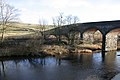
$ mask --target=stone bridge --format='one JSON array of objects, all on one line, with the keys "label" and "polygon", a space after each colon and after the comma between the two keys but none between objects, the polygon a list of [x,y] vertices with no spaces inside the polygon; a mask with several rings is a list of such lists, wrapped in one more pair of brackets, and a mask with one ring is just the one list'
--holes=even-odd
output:
[{"label": "stone bridge", "polygon": [[[83,33],[92,29],[96,31],[99,30],[101,32],[102,36],[102,51],[115,50],[117,49],[117,45],[116,44],[117,40],[115,35],[112,35],[112,37],[111,36],[107,36],[106,38],[106,36],[109,32],[113,30],[118,30],[113,32],[116,32],[118,34],[120,32],[119,28],[120,30],[120,20],[116,20],[114,21],[107,21],[95,22],[81,23],[73,24],[69,25],[65,25],[60,27],[49,30],[45,32],[45,35],[55,35],[55,36],[59,35],[63,35],[67,37],[69,37],[69,34],[71,31],[80,32],[80,38],[83,39],[84,35],[83,37]],[[109,42],[111,38],[113,39],[110,41],[113,41],[112,44]]]}]

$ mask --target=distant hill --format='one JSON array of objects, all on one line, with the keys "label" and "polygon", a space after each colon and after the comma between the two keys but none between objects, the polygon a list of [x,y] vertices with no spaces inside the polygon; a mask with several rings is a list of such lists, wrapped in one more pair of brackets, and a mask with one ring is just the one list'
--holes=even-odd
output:
[{"label": "distant hill", "polygon": [[[38,24],[32,24],[24,23],[16,22],[12,22],[10,26],[11,27],[7,27],[5,34],[6,37],[11,36],[19,36],[28,34],[32,34],[37,32],[41,30],[41,26]],[[46,25],[46,30],[53,28],[53,26],[51,25]],[[0,26],[0,31],[2,29]]]}]

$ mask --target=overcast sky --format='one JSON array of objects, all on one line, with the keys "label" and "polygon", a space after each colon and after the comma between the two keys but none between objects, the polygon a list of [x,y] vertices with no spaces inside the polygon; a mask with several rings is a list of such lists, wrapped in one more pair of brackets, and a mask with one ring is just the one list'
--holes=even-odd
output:
[{"label": "overcast sky", "polygon": [[50,24],[52,24],[52,17],[54,17],[60,14],[59,13],[59,12],[63,12],[65,16],[66,15],[67,15],[71,14],[75,16],[78,16],[80,18],[80,22],[88,22],[103,21],[116,20],[120,20],[120,0],[7,0],[8,3],[14,6],[20,10],[20,15],[21,13],[20,17],[21,21],[25,23],[36,23],[34,24],[38,23],[39,19],[40,18],[44,18],[49,21],[47,22]]}]

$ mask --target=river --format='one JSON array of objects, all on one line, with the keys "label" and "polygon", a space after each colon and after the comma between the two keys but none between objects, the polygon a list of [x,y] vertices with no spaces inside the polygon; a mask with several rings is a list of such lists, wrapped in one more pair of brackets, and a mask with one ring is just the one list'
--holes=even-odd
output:
[{"label": "river", "polygon": [[120,55],[120,51],[116,51],[118,52],[107,52],[105,56],[105,60],[103,61],[101,57],[101,52],[97,53],[90,54],[86,54],[78,55],[77,59],[71,60],[59,60],[54,57],[39,58],[21,59],[15,60],[11,60],[1,61],[0,64],[0,80],[109,80],[116,74],[120,72],[120,56],[117,55]]}]

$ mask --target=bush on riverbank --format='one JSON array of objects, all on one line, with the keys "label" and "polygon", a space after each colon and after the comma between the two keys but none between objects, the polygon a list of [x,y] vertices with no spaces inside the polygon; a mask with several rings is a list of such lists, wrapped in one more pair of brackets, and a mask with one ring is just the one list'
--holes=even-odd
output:
[{"label": "bush on riverbank", "polygon": [[[11,39],[14,41],[10,42],[9,41],[4,43],[3,48],[1,47],[0,51],[1,51],[0,57],[1,56],[12,56],[10,55],[15,56],[13,55],[18,56],[25,56],[23,55],[29,56],[34,55],[32,56],[36,55],[40,56],[44,55],[42,56],[51,55],[63,57],[66,56],[77,55],[79,52],[79,54],[88,53],[92,53],[92,50],[100,49],[101,47],[97,45],[91,45],[87,44],[81,45],[68,45],[64,42],[66,41],[57,42],[59,41],[53,41],[52,43],[52,40],[47,42],[44,42],[46,41],[42,38],[44,37],[39,37],[37,33],[36,36],[32,37],[32,36],[26,39],[22,38],[18,39],[19,38],[15,39]],[[7,43],[13,43],[11,44],[7,45],[9,44]]]},{"label": "bush on riverbank", "polygon": [[64,46],[52,45],[43,45],[41,48],[41,50],[49,55],[65,55],[69,54],[69,50]]}]

